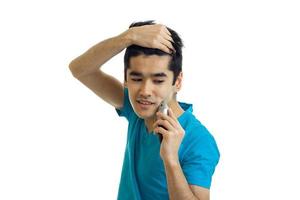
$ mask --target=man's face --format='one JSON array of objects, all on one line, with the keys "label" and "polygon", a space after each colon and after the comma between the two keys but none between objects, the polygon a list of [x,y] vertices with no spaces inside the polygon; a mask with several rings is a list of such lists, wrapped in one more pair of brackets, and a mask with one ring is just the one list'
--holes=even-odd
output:
[{"label": "man's face", "polygon": [[176,91],[176,87],[172,84],[174,75],[172,71],[168,69],[168,65],[171,57],[167,55],[163,56],[153,55],[149,56],[143,55],[138,56],[130,58],[129,67],[127,71],[127,80],[126,84],[129,92],[129,96],[131,104],[136,114],[141,118],[145,119],[154,117],[160,103],[165,99],[168,104],[172,99],[173,95]]}]

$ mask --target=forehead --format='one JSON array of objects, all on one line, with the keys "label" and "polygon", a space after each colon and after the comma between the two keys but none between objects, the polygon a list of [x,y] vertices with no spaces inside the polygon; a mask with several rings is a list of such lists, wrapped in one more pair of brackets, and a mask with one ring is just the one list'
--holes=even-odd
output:
[{"label": "forehead", "polygon": [[148,75],[156,73],[161,73],[163,72],[169,76],[171,73],[172,75],[172,71],[168,69],[169,63],[171,59],[171,57],[167,55],[160,56],[158,55],[138,55],[140,56],[131,57],[129,61],[129,67],[128,71],[135,71],[143,74],[144,75]]}]

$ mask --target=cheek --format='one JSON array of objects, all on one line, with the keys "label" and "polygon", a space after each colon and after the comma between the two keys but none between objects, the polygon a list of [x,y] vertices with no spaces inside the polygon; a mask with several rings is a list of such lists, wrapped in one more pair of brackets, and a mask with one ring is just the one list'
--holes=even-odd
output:
[{"label": "cheek", "polygon": [[164,88],[160,90],[159,90],[157,94],[157,99],[158,97],[161,101],[164,100],[169,100],[167,101],[171,100],[173,95],[172,96],[173,92],[172,94],[172,88]]}]

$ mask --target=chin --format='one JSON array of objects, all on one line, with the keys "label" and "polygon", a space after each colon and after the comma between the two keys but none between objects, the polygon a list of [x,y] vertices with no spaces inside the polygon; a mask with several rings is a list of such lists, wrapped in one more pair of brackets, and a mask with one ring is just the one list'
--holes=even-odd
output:
[{"label": "chin", "polygon": [[139,118],[143,119],[147,119],[152,117],[154,115],[150,116],[146,115],[141,115],[137,113],[136,113]]},{"label": "chin", "polygon": [[139,108],[138,105],[136,105],[137,107],[134,108],[134,111],[138,117],[143,119],[152,118],[154,116],[155,116],[157,108],[156,109],[156,105],[155,107],[154,105],[152,109],[145,109],[147,110]]},{"label": "chin", "polygon": [[155,112],[146,112],[144,111],[140,112],[142,111],[137,111],[135,110],[136,115],[140,118],[144,119],[151,118],[155,115]]}]

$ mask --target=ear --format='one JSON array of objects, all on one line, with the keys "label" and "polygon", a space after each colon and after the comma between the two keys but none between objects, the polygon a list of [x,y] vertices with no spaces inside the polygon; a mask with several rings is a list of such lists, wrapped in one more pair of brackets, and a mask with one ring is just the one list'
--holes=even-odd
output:
[{"label": "ear", "polygon": [[175,90],[176,92],[180,91],[180,90],[182,86],[183,74],[184,73],[180,72],[175,82]]}]

